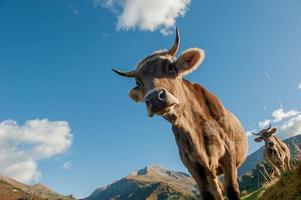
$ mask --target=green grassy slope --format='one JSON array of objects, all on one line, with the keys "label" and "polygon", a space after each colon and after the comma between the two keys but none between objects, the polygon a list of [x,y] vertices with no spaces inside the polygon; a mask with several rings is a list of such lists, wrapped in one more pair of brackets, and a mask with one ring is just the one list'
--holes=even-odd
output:
[{"label": "green grassy slope", "polygon": [[0,200],[14,200],[18,199],[37,200],[44,200],[36,195],[25,192],[18,188],[2,180],[0,180]]},{"label": "green grassy slope", "polygon": [[0,200],[15,200],[19,199],[30,200],[56,200],[60,199],[61,200],[71,200],[75,199],[71,196],[64,196],[57,193],[51,190],[45,186],[41,184],[37,184],[32,186],[21,183],[13,179],[6,176],[1,176],[0,174]]},{"label": "green grassy slope", "polygon": [[281,177],[280,178],[275,180],[252,193],[243,197],[242,199],[245,200],[301,200],[301,160],[297,168],[287,172],[283,173]]}]

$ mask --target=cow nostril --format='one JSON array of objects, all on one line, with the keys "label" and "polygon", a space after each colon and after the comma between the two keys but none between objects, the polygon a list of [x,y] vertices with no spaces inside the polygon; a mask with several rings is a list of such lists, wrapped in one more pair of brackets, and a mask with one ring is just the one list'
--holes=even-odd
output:
[{"label": "cow nostril", "polygon": [[164,90],[161,90],[158,94],[158,99],[161,101],[165,101],[164,98],[165,93]]}]

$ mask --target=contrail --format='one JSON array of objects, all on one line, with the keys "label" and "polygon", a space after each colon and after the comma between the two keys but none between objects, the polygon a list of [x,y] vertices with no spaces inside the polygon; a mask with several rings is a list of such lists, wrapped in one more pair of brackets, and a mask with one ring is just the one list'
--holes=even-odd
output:
[{"label": "contrail", "polygon": [[277,91],[273,81],[272,82],[271,76],[267,73],[266,72],[266,76],[270,82],[273,89],[275,95],[279,104],[281,109],[284,110],[283,105],[279,96],[278,91]]},{"label": "contrail", "polygon": [[[267,73],[266,72],[266,76],[267,78],[270,82],[273,89],[275,95],[279,104],[281,109],[284,111],[283,105],[280,98],[277,90],[273,81],[272,80],[271,76]],[[298,132],[296,133],[301,133],[301,131],[296,129],[293,127],[288,127],[292,130]],[[295,143],[298,143],[294,135],[293,138],[293,139]],[[288,135],[287,133],[286,135]]]},{"label": "contrail", "polygon": [[[267,73],[266,72],[266,76],[270,82],[273,89],[275,95],[282,110],[284,111],[283,105],[280,98],[277,90],[272,80],[270,75]],[[301,133],[301,131],[296,129],[293,127],[289,127],[290,129],[297,132],[297,133]],[[294,138],[295,142],[297,142],[295,136]]]}]

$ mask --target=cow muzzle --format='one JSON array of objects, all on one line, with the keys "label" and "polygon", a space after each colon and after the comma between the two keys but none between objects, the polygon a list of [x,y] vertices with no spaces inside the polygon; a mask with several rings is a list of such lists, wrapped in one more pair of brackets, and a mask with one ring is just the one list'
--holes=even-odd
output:
[{"label": "cow muzzle", "polygon": [[144,97],[144,99],[148,114],[149,117],[151,117],[155,114],[164,116],[165,115],[174,110],[174,108],[178,103],[179,105],[179,100],[167,90],[165,88],[161,87],[157,87],[149,91]]},{"label": "cow muzzle", "polygon": [[268,145],[269,147],[273,147],[274,145],[274,143],[270,141],[269,140]]}]

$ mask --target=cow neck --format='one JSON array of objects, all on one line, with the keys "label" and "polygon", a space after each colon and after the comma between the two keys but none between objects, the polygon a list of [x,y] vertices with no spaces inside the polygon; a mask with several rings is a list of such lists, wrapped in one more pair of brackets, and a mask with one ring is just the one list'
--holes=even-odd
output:
[{"label": "cow neck", "polygon": [[179,129],[182,132],[188,133],[191,136],[196,134],[201,130],[206,118],[208,117],[206,111],[207,110],[205,101],[204,100],[203,94],[198,91],[196,91],[194,85],[187,81],[183,81],[183,88],[181,88],[182,94],[185,98],[182,98],[182,101],[176,112],[170,116],[169,115],[169,120],[172,124],[173,128]]}]

